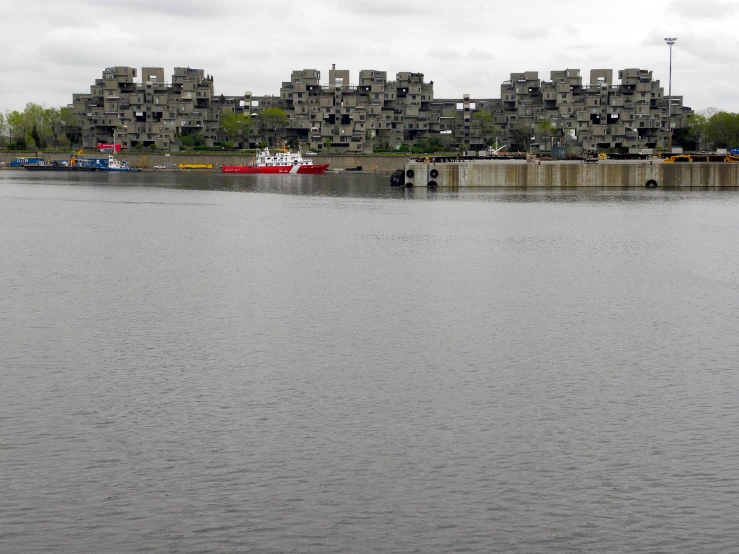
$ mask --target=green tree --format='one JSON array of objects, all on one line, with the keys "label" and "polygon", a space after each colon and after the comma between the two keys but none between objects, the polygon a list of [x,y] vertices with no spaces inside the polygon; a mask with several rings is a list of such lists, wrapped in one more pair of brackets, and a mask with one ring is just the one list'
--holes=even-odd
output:
[{"label": "green tree", "polygon": [[495,139],[502,135],[502,129],[495,124],[492,114],[488,111],[481,110],[476,112],[472,115],[472,121],[478,124],[481,130],[484,141],[488,146],[493,144]]},{"label": "green tree", "polygon": [[0,112],[0,145],[5,145],[9,142],[8,135],[8,125],[6,115]]},{"label": "green tree", "polygon": [[26,132],[34,141],[36,147],[41,148],[45,146],[45,140],[50,134],[44,115],[45,108],[41,105],[30,102],[26,104],[23,114]]},{"label": "green tree", "polygon": [[[708,117],[703,113],[696,113],[690,115],[688,119],[688,139],[696,144],[693,148],[694,150],[706,149],[705,138],[708,121]],[[701,140],[705,141],[701,149]]]},{"label": "green tree", "polygon": [[192,134],[190,135],[184,135],[179,137],[179,143],[181,147],[186,148],[192,148],[197,147],[204,146],[206,142],[205,138],[201,135],[197,134]]},{"label": "green tree", "polygon": [[693,151],[698,150],[698,142],[694,139],[691,127],[682,127],[674,130],[673,143],[675,145],[681,147],[685,150]]},{"label": "green tree", "polygon": [[551,146],[552,138],[557,135],[557,130],[555,125],[548,119],[541,119],[536,125],[536,131],[540,138],[544,140],[545,146],[548,138],[551,151]]},{"label": "green tree", "polygon": [[179,138],[179,142],[182,147],[189,148],[195,146],[195,142],[193,137],[191,136],[186,135]]},{"label": "green tree", "polygon": [[20,146],[22,142],[25,149],[25,141],[27,133],[23,113],[16,110],[10,112],[6,112],[6,121],[8,126],[9,142],[11,143],[15,143]]},{"label": "green tree", "polygon": [[528,151],[534,136],[534,130],[532,126],[528,124],[524,124],[513,128],[510,130],[510,134],[512,142],[512,145],[516,145],[520,150]]},{"label": "green tree", "polygon": [[60,108],[53,108],[45,108],[42,114],[42,119],[44,124],[44,128],[47,129],[52,141],[52,146],[56,147],[58,142],[58,138],[61,132],[61,115]]},{"label": "green tree", "polygon": [[706,138],[712,142],[715,147],[725,148],[734,146],[739,144],[739,114],[720,111],[712,115],[708,120],[705,132]]},{"label": "green tree", "polygon": [[61,133],[62,137],[67,139],[68,142],[72,144],[81,142],[81,130],[79,124],[77,115],[72,107],[62,107],[59,111],[59,115],[61,127]]},{"label": "green tree", "polygon": [[710,106],[710,107],[705,108],[699,112],[702,115],[707,119],[709,119],[714,115],[722,110],[714,106]]},{"label": "green tree", "polygon": [[279,134],[285,127],[287,120],[286,114],[282,109],[275,107],[267,108],[263,110],[259,117],[263,128],[272,134],[276,143]]},{"label": "green tree", "polygon": [[243,148],[244,137],[248,136],[250,128],[252,127],[252,121],[250,115],[246,114],[236,114],[232,111],[222,113],[220,120],[220,129],[226,136],[230,140],[236,140],[239,146]]},{"label": "green tree", "polygon": [[536,128],[537,132],[541,134],[541,136],[554,136],[556,133],[556,126],[548,119],[542,119],[536,124]]},{"label": "green tree", "polygon": [[43,142],[40,135],[36,124],[34,124],[32,128],[31,133],[30,135],[33,140],[34,144],[38,146],[39,147],[43,147]]},{"label": "green tree", "polygon": [[449,136],[445,136],[440,139],[441,151],[446,152],[451,152],[455,150],[455,141],[453,137]]},{"label": "green tree", "polygon": [[435,153],[444,151],[447,147],[442,137],[438,136],[429,136],[431,137],[419,139],[416,144],[416,147],[414,147],[414,152],[417,148],[417,150],[422,153]]},{"label": "green tree", "polygon": [[73,127],[78,125],[78,119],[76,113],[72,107],[67,106],[59,109],[60,117],[63,126],[68,127]]}]

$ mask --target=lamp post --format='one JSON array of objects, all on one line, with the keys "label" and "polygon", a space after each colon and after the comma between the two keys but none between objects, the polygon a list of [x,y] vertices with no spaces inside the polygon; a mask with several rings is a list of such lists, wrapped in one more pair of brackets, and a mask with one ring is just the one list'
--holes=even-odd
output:
[{"label": "lamp post", "polygon": [[671,87],[672,65],[672,47],[676,42],[678,38],[672,37],[668,37],[663,40],[669,45],[669,81],[668,104],[668,152],[671,153],[672,149],[672,133],[671,110]]}]

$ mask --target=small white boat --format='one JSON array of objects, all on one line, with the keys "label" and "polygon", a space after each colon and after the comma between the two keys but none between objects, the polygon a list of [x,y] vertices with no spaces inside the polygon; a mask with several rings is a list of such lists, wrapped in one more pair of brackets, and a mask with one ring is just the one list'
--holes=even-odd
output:
[{"label": "small white boat", "polygon": [[126,161],[121,161],[110,155],[108,158],[108,163],[107,167],[103,167],[100,169],[104,171],[119,172],[138,172],[141,170],[137,168],[130,167]]}]

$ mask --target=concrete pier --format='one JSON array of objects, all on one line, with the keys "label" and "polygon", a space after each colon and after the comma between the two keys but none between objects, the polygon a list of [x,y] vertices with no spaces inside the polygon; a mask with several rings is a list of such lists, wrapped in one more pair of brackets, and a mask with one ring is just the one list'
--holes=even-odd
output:
[{"label": "concrete pier", "polygon": [[596,163],[572,162],[539,162],[475,160],[475,161],[445,162],[441,163],[410,161],[405,167],[406,186],[431,187],[532,187],[554,188],[573,187],[616,187],[620,188],[641,187],[694,188],[700,187],[719,188],[739,187],[739,163],[688,163],[664,164],[662,160],[644,161],[600,161]]}]

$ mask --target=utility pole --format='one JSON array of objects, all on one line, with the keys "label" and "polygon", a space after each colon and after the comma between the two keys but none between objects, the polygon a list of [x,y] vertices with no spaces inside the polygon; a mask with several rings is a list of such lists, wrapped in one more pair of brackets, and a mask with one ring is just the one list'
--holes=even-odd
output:
[{"label": "utility pole", "polygon": [[672,37],[668,37],[663,40],[669,45],[669,81],[668,104],[668,151],[671,155],[672,149],[672,136],[673,132],[672,128],[671,111],[671,88],[672,66],[672,47],[676,42],[678,38]]}]

